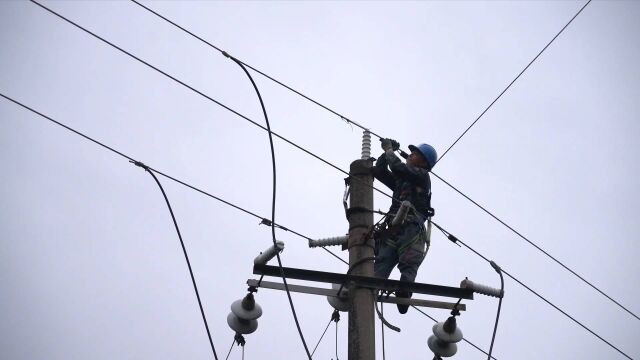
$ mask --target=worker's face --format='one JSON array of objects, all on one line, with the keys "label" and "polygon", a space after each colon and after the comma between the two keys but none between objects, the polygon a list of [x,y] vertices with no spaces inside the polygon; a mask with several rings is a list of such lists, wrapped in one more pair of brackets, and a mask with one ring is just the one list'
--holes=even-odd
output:
[{"label": "worker's face", "polygon": [[412,149],[411,153],[407,159],[407,164],[411,166],[418,167],[427,168],[427,163],[423,156],[418,152]]}]

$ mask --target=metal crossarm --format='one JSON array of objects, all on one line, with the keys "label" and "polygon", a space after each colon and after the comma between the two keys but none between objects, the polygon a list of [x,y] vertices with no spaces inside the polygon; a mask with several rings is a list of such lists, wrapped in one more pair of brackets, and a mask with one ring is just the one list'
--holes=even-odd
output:
[{"label": "metal crossarm", "polygon": [[[401,290],[417,293],[430,295],[473,300],[473,291],[468,289],[421,283],[414,283],[370,277],[351,275],[336,273],[308,270],[295,268],[283,267],[284,276],[287,278],[310,281],[339,284],[352,284],[356,286],[393,292]],[[281,276],[280,268],[276,266],[254,264],[253,273],[257,275],[272,276],[277,277]]]}]

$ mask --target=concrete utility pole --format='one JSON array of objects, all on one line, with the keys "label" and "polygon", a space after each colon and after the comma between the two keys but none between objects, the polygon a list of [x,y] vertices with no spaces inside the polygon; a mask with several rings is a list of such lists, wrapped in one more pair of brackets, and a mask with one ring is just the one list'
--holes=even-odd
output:
[{"label": "concrete utility pole", "polygon": [[[364,259],[374,257],[373,239],[365,237],[373,224],[373,213],[364,209],[373,210],[373,179],[371,173],[372,161],[368,159],[360,159],[353,162],[350,167],[350,186],[351,190],[350,207],[355,210],[350,213],[349,220],[349,236],[348,240],[349,262],[352,275],[357,275],[373,277],[373,261]],[[375,348],[374,295],[372,289],[352,285],[349,289],[349,299],[351,303],[348,324],[348,360],[375,360]]]}]

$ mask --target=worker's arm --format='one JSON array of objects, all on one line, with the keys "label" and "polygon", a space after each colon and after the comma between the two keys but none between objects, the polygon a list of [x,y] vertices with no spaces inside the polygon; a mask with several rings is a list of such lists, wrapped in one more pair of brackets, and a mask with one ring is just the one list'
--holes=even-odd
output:
[{"label": "worker's arm", "polygon": [[384,155],[387,163],[393,174],[401,178],[405,179],[418,186],[424,186],[429,183],[429,177],[428,170],[422,168],[416,167],[409,167],[399,159],[393,151],[386,151]]},{"label": "worker's arm", "polygon": [[373,176],[385,185],[392,190],[395,190],[395,180],[393,175],[388,169],[388,165],[386,157],[383,153],[377,160],[375,165],[372,169]]}]

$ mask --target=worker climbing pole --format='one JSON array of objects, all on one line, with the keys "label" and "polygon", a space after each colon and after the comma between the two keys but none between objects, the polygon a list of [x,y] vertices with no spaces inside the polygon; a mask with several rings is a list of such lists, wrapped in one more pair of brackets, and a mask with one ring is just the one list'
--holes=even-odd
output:
[{"label": "worker climbing pole", "polygon": [[[425,257],[430,245],[431,219],[434,212],[430,205],[431,195],[431,186],[429,172],[437,161],[437,154],[434,148],[426,143],[417,146],[409,145],[411,152],[406,159],[406,164],[401,161],[395,153],[400,148],[400,144],[394,140],[381,138],[381,145],[384,152],[378,159],[373,170],[374,177],[393,191],[392,202],[385,221],[375,231],[375,247],[376,259],[374,267],[375,277],[388,278],[396,264],[401,273],[400,281],[414,282],[420,265]],[[411,298],[412,292],[400,290],[395,295],[400,298]],[[397,304],[400,313],[405,314],[408,310],[409,305]],[[427,221],[428,227],[423,224]]]}]

